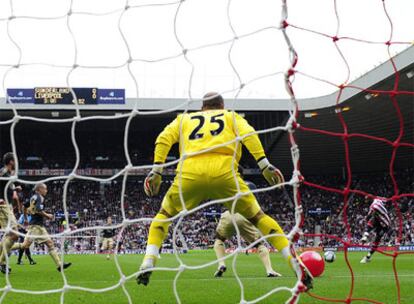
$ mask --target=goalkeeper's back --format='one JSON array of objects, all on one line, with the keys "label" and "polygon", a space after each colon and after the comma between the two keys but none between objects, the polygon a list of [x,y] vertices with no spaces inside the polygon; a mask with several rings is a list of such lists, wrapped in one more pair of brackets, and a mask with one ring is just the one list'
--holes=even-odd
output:
[{"label": "goalkeeper's back", "polygon": [[[179,143],[180,155],[189,154],[193,157],[212,157],[219,156],[232,159],[236,153],[234,164],[237,166],[240,159],[242,150],[241,143],[245,145],[253,156],[258,160],[265,156],[262,145],[254,129],[245,119],[235,112],[223,109],[224,105],[221,100],[217,105],[204,101],[202,111],[191,113],[181,114],[163,130],[156,140],[155,163],[164,163],[169,150],[173,144]],[[237,146],[236,139],[240,135],[242,141]],[[219,94],[210,100],[218,99]],[[198,155],[197,152],[204,152]]]}]

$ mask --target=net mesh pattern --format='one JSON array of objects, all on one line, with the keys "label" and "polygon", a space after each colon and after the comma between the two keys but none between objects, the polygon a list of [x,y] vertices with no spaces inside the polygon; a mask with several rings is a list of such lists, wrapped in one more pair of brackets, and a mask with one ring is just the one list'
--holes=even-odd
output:
[{"label": "net mesh pattern", "polygon": [[[397,202],[400,198],[414,195],[409,193],[399,193],[397,182],[394,175],[394,164],[398,148],[403,147],[413,148],[414,144],[401,141],[404,133],[404,121],[396,99],[397,95],[414,95],[414,92],[398,91],[399,73],[391,56],[390,47],[394,44],[411,44],[411,42],[393,41],[393,24],[387,10],[386,1],[379,1],[389,21],[390,35],[388,41],[372,41],[340,36],[340,15],[337,9],[337,2],[333,1],[337,23],[336,34],[331,35],[289,23],[287,0],[281,0],[281,6],[279,26],[262,28],[246,34],[239,34],[233,24],[231,14],[232,0],[227,1],[227,21],[233,35],[232,39],[208,44],[193,48],[187,48],[182,41],[177,27],[180,11],[185,4],[184,0],[167,3],[132,5],[126,0],[123,8],[101,13],[86,11],[77,11],[73,9],[75,0],[68,1],[67,14],[51,17],[19,16],[14,13],[14,0],[10,0],[10,16],[0,20],[6,23],[8,36],[18,55],[18,60],[13,64],[0,64],[7,69],[2,82],[5,93],[8,75],[16,69],[22,69],[30,65],[42,65],[54,68],[68,68],[66,83],[76,101],[74,117],[65,119],[48,119],[21,115],[15,105],[9,99],[14,115],[9,121],[0,121],[1,125],[10,125],[10,133],[12,150],[18,157],[19,153],[16,148],[15,128],[18,123],[25,120],[47,123],[71,123],[71,138],[76,157],[75,165],[69,175],[49,177],[41,181],[46,182],[57,180],[64,181],[63,194],[63,204],[66,226],[63,232],[51,236],[63,245],[66,239],[78,233],[107,228],[107,226],[88,227],[75,230],[70,230],[67,199],[69,185],[74,179],[87,181],[104,182],[122,178],[121,205],[122,222],[111,227],[120,229],[116,242],[116,252],[118,248],[123,231],[133,224],[140,223],[149,223],[154,219],[148,218],[128,219],[125,213],[125,195],[128,173],[134,170],[150,170],[153,165],[133,166],[128,149],[128,134],[130,125],[133,118],[140,115],[153,115],[173,112],[182,107],[187,111],[190,104],[199,100],[192,95],[191,91],[195,67],[188,54],[195,50],[226,44],[230,45],[227,58],[238,81],[236,88],[221,93],[235,93],[232,105],[233,110],[238,101],[238,97],[242,90],[256,81],[279,74],[283,74],[286,90],[290,97],[291,109],[289,113],[290,117],[284,126],[277,126],[257,131],[258,134],[280,131],[287,132],[290,141],[293,170],[291,177],[283,186],[293,188],[293,200],[295,208],[295,223],[288,236],[292,253],[296,259],[294,244],[303,234],[301,229],[305,220],[301,202],[300,188],[302,184],[325,191],[338,193],[343,196],[343,220],[347,228],[346,237],[342,238],[335,235],[306,235],[337,239],[345,248],[345,259],[349,269],[351,283],[348,295],[345,299],[328,298],[312,293],[307,294],[322,301],[349,303],[355,301],[380,302],[370,299],[353,297],[354,273],[348,259],[347,248],[356,245],[351,243],[351,231],[347,218],[348,198],[353,193],[374,198],[375,194],[351,188],[352,178],[349,150],[349,139],[356,137],[377,141],[392,147],[392,156],[389,166],[389,172],[393,183],[394,195],[385,199],[392,202],[398,214],[398,241],[402,237],[402,218]],[[365,134],[349,133],[346,123],[340,111],[336,114],[344,130],[340,133],[308,128],[297,123],[300,109],[294,93],[294,79],[297,74],[338,87],[337,100],[338,105],[345,88],[351,88],[373,94],[382,94],[388,96],[395,109],[400,126],[398,137],[394,141]],[[131,112],[115,116],[82,116],[72,84],[73,72],[79,68],[115,69],[126,67],[135,87],[135,96],[138,101]],[[78,174],[80,159],[80,152],[76,138],[77,124],[83,121],[126,118],[124,148],[127,165],[115,175],[108,178],[98,178]],[[167,57],[155,59],[133,58],[129,42],[121,23],[125,13],[149,6],[170,6],[175,8],[174,27],[175,38],[181,49],[180,53]],[[180,57],[184,59],[190,69],[188,77],[188,98],[184,103],[173,108],[160,111],[139,111],[140,91],[138,81],[131,68],[133,61],[157,62]],[[11,31],[12,24],[19,18],[38,20],[66,20],[66,27],[72,38],[74,54],[72,65],[66,66],[51,64],[47,62],[22,63],[23,51]],[[347,172],[347,182],[344,189],[335,189],[307,181],[300,173],[299,148],[296,142],[295,134],[298,130],[337,137],[343,140]],[[76,15],[95,17],[105,16],[119,13],[118,30],[128,54],[124,64],[115,66],[88,66],[78,64],[78,43],[71,27],[71,19]],[[270,29],[277,29],[283,34],[285,45],[289,52],[289,68],[285,71],[279,71],[247,81],[242,78],[233,59],[233,46],[243,39]],[[390,92],[357,87],[348,84],[350,73],[350,68],[338,42],[343,40],[353,40],[359,43],[384,45],[388,50],[390,63],[393,67],[395,75],[394,87]],[[303,31],[331,40],[348,70],[347,78],[340,85],[302,72],[296,69],[299,56],[292,43],[288,33],[289,29]],[[78,290],[93,293],[100,293],[118,288],[122,289],[129,303],[134,302],[124,284],[129,280],[134,279],[139,272],[126,276],[123,272],[116,253],[114,261],[119,274],[119,282],[111,287],[95,289],[70,284],[64,271],[62,271],[63,286],[59,289],[35,291],[13,288],[9,275],[5,275],[6,285],[1,290],[0,304],[8,293],[43,294],[60,293],[60,303],[64,303],[66,293],[71,290]],[[156,267],[156,271],[171,271],[177,274],[172,282],[176,303],[182,303],[177,287],[177,283],[183,271],[204,268],[217,263],[217,259],[202,265],[192,266],[184,263],[176,247],[180,226],[187,216],[211,205],[224,203],[228,198],[206,202],[191,210],[186,210],[181,188],[180,195],[184,210],[175,217],[176,223],[172,233],[174,253],[180,266],[174,268]],[[240,299],[234,299],[242,303],[256,303],[279,291],[289,291],[291,295],[287,302],[296,304],[300,298],[299,282],[290,287],[280,286],[253,300],[246,300],[244,285],[237,272],[236,262],[238,254],[252,247],[264,237],[246,247],[242,246],[239,230],[235,224],[238,245],[234,252],[225,257],[232,260],[234,274],[240,288]],[[393,268],[399,304],[401,299],[396,261],[399,255],[412,253],[403,253],[396,251],[392,253],[379,251],[393,260]],[[30,184],[38,183],[23,179],[17,174],[7,179],[9,184],[15,182]],[[180,159],[166,163],[165,166],[172,166],[192,155],[183,151]],[[257,189],[252,192],[271,191],[278,186]],[[233,209],[238,197],[244,194],[239,191],[233,198]],[[234,141],[238,146],[243,137],[238,136]],[[6,233],[11,231],[10,226],[1,230]],[[60,258],[65,259],[64,250]],[[302,271],[296,268],[297,275]],[[17,161],[16,173],[19,167]],[[205,150],[197,153],[209,152]]]}]

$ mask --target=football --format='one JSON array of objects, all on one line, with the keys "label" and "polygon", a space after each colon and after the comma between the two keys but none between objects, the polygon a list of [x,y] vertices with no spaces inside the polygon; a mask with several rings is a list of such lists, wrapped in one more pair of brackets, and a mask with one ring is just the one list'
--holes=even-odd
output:
[{"label": "football", "polygon": [[335,261],[336,257],[335,252],[331,251],[326,251],[324,254],[324,260],[329,263],[331,263]]},{"label": "football", "polygon": [[323,274],[325,265],[324,261],[319,253],[315,251],[305,251],[307,252],[303,252],[300,256],[300,258],[304,265],[306,266],[313,277],[318,277],[322,275]]}]

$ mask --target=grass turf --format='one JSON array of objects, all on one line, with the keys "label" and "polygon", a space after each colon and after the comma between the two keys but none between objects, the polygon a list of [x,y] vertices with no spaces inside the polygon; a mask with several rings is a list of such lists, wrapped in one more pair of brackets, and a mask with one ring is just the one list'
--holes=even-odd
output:
[{"label": "grass turf", "polygon": [[[232,260],[227,260],[228,270],[223,278],[218,279],[212,278],[217,265],[197,270],[185,270],[178,279],[177,288],[182,303],[236,303],[240,301],[241,290],[232,271]],[[397,303],[396,285],[392,269],[392,258],[377,254],[369,265],[358,264],[364,253],[348,253],[355,276],[355,284],[353,297],[364,297],[384,303]],[[282,274],[283,278],[266,278],[263,266],[256,254],[240,254],[237,260],[237,270],[244,287],[245,300],[252,300],[280,286],[292,286],[295,281],[293,274],[279,254],[271,254],[273,268]],[[65,272],[70,285],[92,288],[105,288],[116,284],[120,277],[113,260],[106,260],[105,255],[70,255],[64,260],[73,262],[73,266]],[[24,265],[15,265],[17,257],[13,256],[11,260],[12,271],[10,282],[13,288],[35,291],[58,289],[63,286],[63,280],[49,256],[36,256],[37,265],[31,266],[26,260]],[[166,271],[153,272],[149,286],[137,286],[135,279],[128,280],[125,286],[131,297],[133,303],[175,303],[173,288],[173,282],[176,272]],[[350,274],[344,260],[343,254],[338,253],[336,262],[327,265],[323,276],[315,279],[313,293],[320,296],[345,299],[350,291]],[[95,293],[69,289],[64,295],[64,304],[93,304],[98,303],[107,304],[129,303],[121,287],[110,291]],[[397,260],[397,266],[401,289],[401,303],[414,303],[414,255],[400,255]],[[2,303],[9,304],[40,304],[59,303],[62,293],[52,293],[41,295],[31,295],[15,292],[7,292]],[[195,251],[181,256],[184,263],[193,266],[204,264],[215,259],[213,251]],[[119,261],[123,272],[128,276],[135,272],[142,259],[142,255],[121,255]],[[284,303],[291,295],[286,291],[281,291],[266,298],[259,303]],[[173,255],[163,255],[157,266],[164,267],[177,267],[178,263]],[[307,295],[302,295],[300,303],[325,303]],[[1,286],[5,285],[5,277],[0,277]]]}]

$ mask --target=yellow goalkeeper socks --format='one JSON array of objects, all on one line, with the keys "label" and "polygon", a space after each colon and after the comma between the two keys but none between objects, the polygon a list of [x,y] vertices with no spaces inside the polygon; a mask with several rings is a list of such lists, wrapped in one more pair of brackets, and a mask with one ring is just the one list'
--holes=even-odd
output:
[{"label": "yellow goalkeeper socks", "polygon": [[[154,267],[156,261],[159,254],[159,250],[164,240],[168,233],[168,228],[171,223],[170,221],[162,222],[152,221],[149,231],[147,246],[145,256],[141,267],[147,268]],[[169,219],[169,217],[163,214],[158,213],[153,219],[164,220]]]},{"label": "yellow goalkeeper socks", "polygon": [[289,247],[289,242],[282,229],[274,219],[269,216],[265,214],[264,216],[259,219],[257,223],[257,227],[262,233],[262,234],[266,236],[270,234],[280,234],[280,236],[275,236],[267,238],[268,242],[282,254],[287,261],[289,266],[293,269],[295,269],[295,265],[293,265],[296,261],[292,258]]},{"label": "yellow goalkeeper socks", "polygon": [[284,234],[283,230],[282,229],[276,221],[266,214],[265,215],[261,217],[258,221],[256,225],[257,227],[262,233],[265,236],[272,234],[280,234],[280,236],[274,236],[267,238],[267,241],[275,248],[280,252],[281,252],[283,248],[287,247],[289,244],[288,240]]},{"label": "yellow goalkeeper socks", "polygon": [[[151,225],[150,226],[148,240],[148,245],[154,245],[160,248],[164,240],[168,233],[168,228],[171,223],[170,221],[162,222],[152,221]],[[154,219],[163,220],[170,219],[166,215],[158,213],[154,218]]]}]

